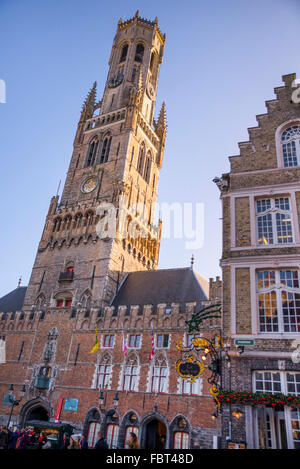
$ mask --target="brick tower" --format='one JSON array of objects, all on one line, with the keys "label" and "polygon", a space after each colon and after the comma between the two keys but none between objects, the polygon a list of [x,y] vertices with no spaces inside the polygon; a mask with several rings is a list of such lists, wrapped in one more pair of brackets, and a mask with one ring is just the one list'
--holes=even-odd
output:
[{"label": "brick tower", "polygon": [[85,308],[101,308],[108,304],[115,294],[126,272],[157,268],[161,233],[161,221],[156,228],[153,224],[153,207],[156,200],[158,179],[162,161],[166,131],[165,104],[163,104],[157,120],[153,118],[155,105],[159,70],[163,58],[165,39],[158,27],[156,18],[153,22],[140,18],[138,11],[133,19],[123,22],[119,21],[109,61],[109,69],[102,100],[97,102],[95,82],[85,101],[81,113],[74,142],[74,147],[60,203],[57,196],[52,198],[24,302],[23,311],[39,310],[51,307],[62,308],[79,306]]}]

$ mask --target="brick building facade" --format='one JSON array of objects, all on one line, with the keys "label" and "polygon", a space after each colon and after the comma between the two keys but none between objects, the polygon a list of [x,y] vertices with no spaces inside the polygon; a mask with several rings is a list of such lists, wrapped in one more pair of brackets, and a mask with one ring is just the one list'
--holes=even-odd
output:
[{"label": "brick building facade", "polygon": [[[197,311],[220,294],[220,280],[210,281],[211,299],[208,283],[190,268],[182,269],[157,270],[161,231],[161,220],[156,228],[153,224],[154,206],[166,135],[166,116],[164,103],[157,120],[153,118],[159,70],[163,57],[165,37],[158,28],[157,19],[152,22],[141,18],[137,12],[134,18],[124,22],[119,21],[109,61],[109,71],[102,100],[97,103],[95,83],[84,102],[74,142],[74,147],[60,203],[57,196],[52,198],[28,287],[20,287],[0,300],[0,328],[6,344],[6,361],[0,365],[1,404],[0,409],[1,422],[5,424],[11,409],[8,405],[7,394],[12,383],[17,398],[24,383],[27,391],[11,421],[23,427],[34,421],[59,421],[73,425],[76,432],[85,433],[92,447],[99,427],[105,430],[110,447],[123,448],[129,431],[138,432],[141,448],[209,448],[215,445],[220,432],[219,423],[210,418],[215,408],[205,373],[192,384],[185,383],[175,372],[175,362],[180,357],[175,343],[179,340],[188,345],[193,337],[187,333],[186,322]],[[205,335],[212,336],[220,329],[217,319],[206,323]],[[96,332],[100,348],[91,354]],[[153,337],[156,352],[150,361]]]},{"label": "brick building facade", "polygon": [[[223,250],[221,262],[223,274],[223,333],[231,358],[230,366],[223,366],[223,388],[231,393],[223,405],[222,445],[226,448],[229,442],[245,443],[247,448],[300,448],[300,412],[279,398],[266,406],[257,394],[247,397],[255,405],[244,405],[243,396],[247,399],[246,393],[281,394],[290,396],[290,403],[300,392],[300,363],[296,353],[299,346],[300,318],[300,290],[299,285],[300,243],[300,111],[295,74],[283,76],[284,85],[275,89],[276,98],[266,102],[267,114],[257,115],[258,127],[249,128],[249,141],[239,143],[240,155],[230,157],[230,172],[214,180],[220,189],[223,211]],[[238,410],[238,418],[232,415]]]}]

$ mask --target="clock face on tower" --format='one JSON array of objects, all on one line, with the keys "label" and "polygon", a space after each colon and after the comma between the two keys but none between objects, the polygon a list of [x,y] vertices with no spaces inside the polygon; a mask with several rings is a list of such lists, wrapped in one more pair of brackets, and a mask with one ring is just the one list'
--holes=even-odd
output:
[{"label": "clock face on tower", "polygon": [[96,187],[98,182],[96,178],[94,177],[90,177],[84,181],[81,187],[81,191],[84,193],[91,193]]},{"label": "clock face on tower", "polygon": [[108,81],[108,85],[111,89],[112,88],[119,86],[122,82],[123,80],[123,73],[119,72],[117,74],[110,78],[110,80]]}]

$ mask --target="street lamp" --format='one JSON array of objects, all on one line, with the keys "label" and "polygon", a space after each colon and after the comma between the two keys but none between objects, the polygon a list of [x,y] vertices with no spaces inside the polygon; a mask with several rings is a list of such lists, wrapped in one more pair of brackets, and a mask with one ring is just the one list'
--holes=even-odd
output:
[{"label": "street lamp", "polygon": [[20,399],[15,399],[15,396],[14,398],[13,393],[14,389],[12,383],[9,388],[9,401],[11,405],[11,410],[8,421],[7,426],[8,429],[11,419],[14,407],[18,406],[20,402],[23,398],[24,397],[26,392],[26,388],[24,384],[20,392]]},{"label": "street lamp", "polygon": [[99,400],[99,406],[101,410],[103,410],[104,400],[104,396],[102,390],[100,391]]},{"label": "street lamp", "polygon": [[116,409],[118,406],[119,396],[118,398],[118,393],[116,393],[114,397],[113,404],[114,408]]}]

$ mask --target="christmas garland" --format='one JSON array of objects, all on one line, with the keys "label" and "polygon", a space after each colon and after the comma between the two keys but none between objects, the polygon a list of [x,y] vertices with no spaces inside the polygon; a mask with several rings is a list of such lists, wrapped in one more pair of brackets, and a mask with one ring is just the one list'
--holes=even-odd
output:
[{"label": "christmas garland", "polygon": [[300,396],[290,395],[292,394],[285,395],[280,393],[270,394],[272,393],[250,392],[243,392],[227,391],[221,390],[217,398],[223,403],[230,403],[248,405],[267,405],[278,406],[278,405],[294,407],[295,409],[300,407]]}]

